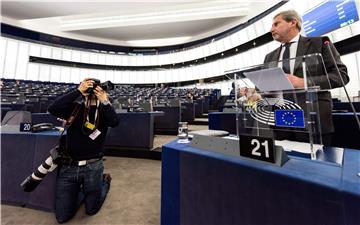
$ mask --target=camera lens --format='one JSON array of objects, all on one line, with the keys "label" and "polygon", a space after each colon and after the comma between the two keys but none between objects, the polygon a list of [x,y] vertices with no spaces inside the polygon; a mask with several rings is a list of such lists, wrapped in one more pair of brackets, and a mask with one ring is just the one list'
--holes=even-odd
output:
[{"label": "camera lens", "polygon": [[114,85],[111,81],[107,81],[99,84],[101,88],[105,91],[109,91],[114,89]]}]

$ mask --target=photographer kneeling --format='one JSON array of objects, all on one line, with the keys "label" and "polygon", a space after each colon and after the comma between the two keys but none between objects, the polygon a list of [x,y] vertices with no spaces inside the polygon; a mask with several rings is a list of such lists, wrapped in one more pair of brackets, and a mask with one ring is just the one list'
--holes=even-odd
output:
[{"label": "photographer kneeling", "polygon": [[[64,119],[68,120],[75,110],[77,112],[72,123],[68,129],[63,143],[65,151],[69,154],[69,158],[62,161],[59,166],[56,187],[55,211],[57,222],[63,223],[71,219],[75,214],[81,203],[85,203],[86,214],[91,215],[96,214],[100,209],[105,199],[110,187],[111,178],[109,174],[103,174],[103,167],[104,143],[108,127],[113,127],[117,126],[119,122],[116,114],[109,101],[106,91],[107,85],[99,84],[99,80],[88,78],[81,82],[77,90],[75,90],[59,98],[49,107],[48,111],[55,116]],[[80,99],[84,100],[79,102]]]}]

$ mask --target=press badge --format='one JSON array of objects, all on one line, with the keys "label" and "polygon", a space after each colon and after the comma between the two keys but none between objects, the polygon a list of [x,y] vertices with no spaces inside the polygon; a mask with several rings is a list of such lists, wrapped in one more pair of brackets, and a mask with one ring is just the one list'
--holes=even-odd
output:
[{"label": "press badge", "polygon": [[93,133],[88,136],[93,140],[95,140],[101,133],[97,128]]},{"label": "press badge", "polygon": [[94,130],[95,126],[95,125],[87,121],[86,121],[84,125],[85,127],[91,130]]}]

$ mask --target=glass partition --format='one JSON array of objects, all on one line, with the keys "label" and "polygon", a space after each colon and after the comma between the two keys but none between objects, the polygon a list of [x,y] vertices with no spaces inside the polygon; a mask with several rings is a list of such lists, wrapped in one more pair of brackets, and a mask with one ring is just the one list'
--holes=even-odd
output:
[{"label": "glass partition", "polygon": [[[287,150],[292,150],[299,151],[310,154],[312,159],[316,159],[316,151],[322,148],[321,110],[319,106],[319,94],[326,91],[332,87],[332,83],[326,70],[324,64],[321,54],[314,54],[281,61],[277,61],[240,69],[233,71],[236,89],[235,97],[237,134],[240,138],[243,136],[251,136],[269,138],[274,141],[275,146],[280,146]],[[292,69],[287,75],[283,69],[286,65]],[[295,86],[289,80],[296,79]],[[296,76],[288,75],[290,74],[296,74]]]}]

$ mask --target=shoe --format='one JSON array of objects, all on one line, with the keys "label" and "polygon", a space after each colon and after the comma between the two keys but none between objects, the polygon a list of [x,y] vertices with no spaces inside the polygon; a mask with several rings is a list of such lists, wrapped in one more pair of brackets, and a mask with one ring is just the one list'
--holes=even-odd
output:
[{"label": "shoe", "polygon": [[108,183],[110,184],[112,179],[110,175],[111,174],[106,173],[104,174],[103,175],[103,180]]}]

